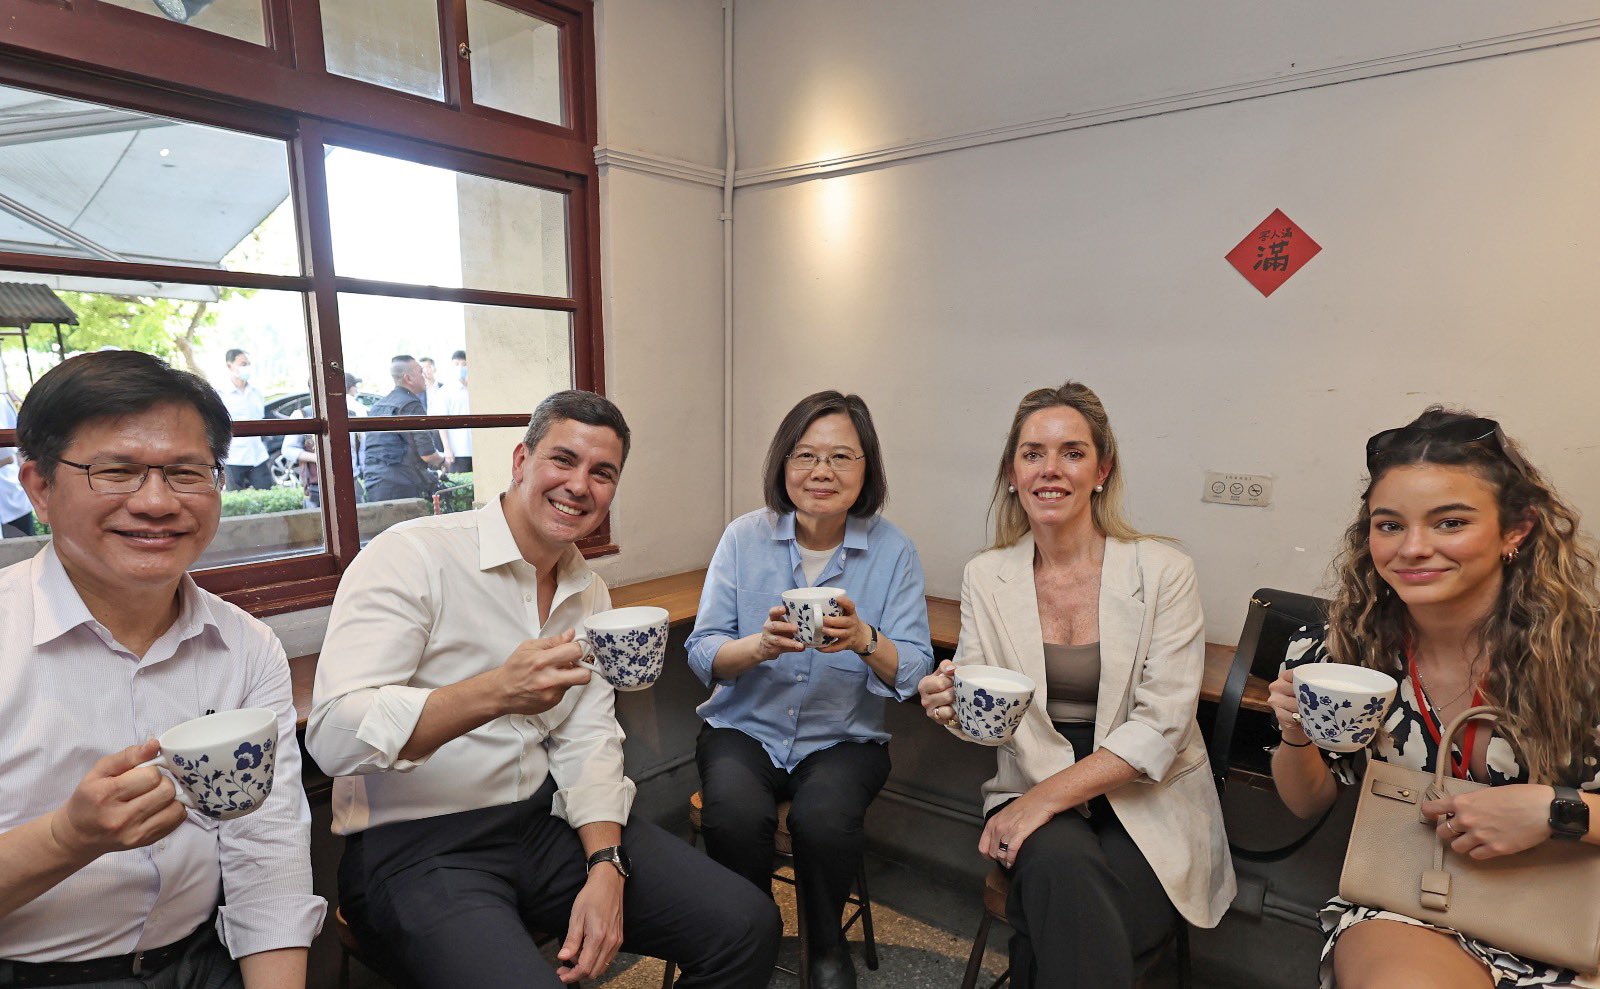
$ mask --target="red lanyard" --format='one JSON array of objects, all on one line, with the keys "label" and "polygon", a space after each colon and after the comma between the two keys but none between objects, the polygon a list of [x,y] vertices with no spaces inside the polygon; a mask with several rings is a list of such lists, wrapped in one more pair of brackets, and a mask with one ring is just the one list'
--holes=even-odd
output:
[{"label": "red lanyard", "polygon": [[[1408,648],[1407,655],[1408,671],[1424,724],[1435,743],[1436,748],[1442,746],[1441,727],[1421,684],[1412,652]],[[1461,748],[1462,754],[1459,758],[1452,752],[1450,756],[1453,777],[1464,779],[1470,779],[1479,726],[1475,721],[1468,725]],[[1481,688],[1475,688],[1471,707],[1483,705],[1484,700]]]}]

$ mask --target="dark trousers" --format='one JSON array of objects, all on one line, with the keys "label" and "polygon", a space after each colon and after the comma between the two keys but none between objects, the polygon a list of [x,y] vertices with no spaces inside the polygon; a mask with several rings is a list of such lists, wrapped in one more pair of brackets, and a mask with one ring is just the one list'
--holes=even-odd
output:
[{"label": "dark trousers", "polygon": [[253,466],[228,464],[224,466],[225,478],[225,487],[229,490],[240,490],[250,488],[269,491],[274,485],[271,468],[271,458]]},{"label": "dark trousers", "polygon": [[451,473],[456,474],[470,473],[473,471],[472,458],[469,454],[468,456],[456,457],[453,462]]},{"label": "dark trousers", "polygon": [[865,842],[863,824],[866,810],[889,776],[890,760],[885,744],[846,741],[807,756],[791,773],[775,766],[759,742],[739,730],[704,726],[697,742],[697,759],[702,785],[702,828],[708,854],[770,896],[778,802],[791,800],[788,822],[794,853],[796,879],[805,904],[807,931],[813,953],[828,952],[841,944],[840,916],[859,867]]},{"label": "dark trousers", "polygon": [[0,538],[20,538],[33,536],[35,519],[33,513],[29,512],[15,519],[7,520],[0,520]]},{"label": "dark trousers", "polygon": [[[200,937],[175,961],[153,974],[105,981],[69,983],[52,983],[62,989],[244,989],[239,967],[213,933],[206,937]],[[13,986],[10,962],[0,961],[0,989]]]},{"label": "dark trousers", "polygon": [[[1012,869],[1007,915],[1014,932],[1010,945],[1013,985],[1018,989],[1045,987],[1052,989],[1131,989],[1135,980],[1134,958],[1157,947],[1173,928],[1178,917],[1157,876],[1119,821],[1106,798],[1091,800],[1088,819],[1075,810],[1062,813],[1032,833],[1022,845]],[[1093,724],[1058,725],[1081,760],[1092,751]]]},{"label": "dark trousers", "polygon": [[368,501],[373,502],[408,499],[425,499],[431,496],[433,488],[421,474],[397,469],[366,475],[362,478]]},{"label": "dark trousers", "polygon": [[[563,984],[537,950],[529,930],[566,935],[572,904],[586,882],[585,856],[575,830],[549,812],[555,785],[552,779],[531,799],[514,804],[379,826],[349,838],[340,868],[340,904],[355,933],[380,958],[390,958],[401,982],[423,988],[541,987],[556,989]],[[773,904],[683,841],[648,822],[631,818],[623,830],[623,844],[633,865],[624,889],[624,950],[674,961],[683,971],[679,986],[754,989],[767,986],[781,934],[781,919]]]}]

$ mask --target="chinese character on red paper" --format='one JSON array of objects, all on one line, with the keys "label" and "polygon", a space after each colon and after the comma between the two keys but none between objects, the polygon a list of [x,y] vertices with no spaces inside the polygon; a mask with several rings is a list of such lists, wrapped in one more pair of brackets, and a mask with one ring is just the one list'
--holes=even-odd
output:
[{"label": "chinese character on red paper", "polygon": [[1322,248],[1280,210],[1275,210],[1226,256],[1229,263],[1265,296],[1269,296],[1319,252]]}]

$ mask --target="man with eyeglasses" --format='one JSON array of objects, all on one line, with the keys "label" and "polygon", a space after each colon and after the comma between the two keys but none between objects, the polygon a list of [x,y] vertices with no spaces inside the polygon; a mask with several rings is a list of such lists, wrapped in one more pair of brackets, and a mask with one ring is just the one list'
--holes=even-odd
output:
[{"label": "man with eyeglasses", "polygon": [[[308,946],[320,928],[326,903],[311,892],[308,808],[302,788],[289,676],[283,649],[267,627],[198,587],[186,574],[216,534],[219,522],[221,463],[231,437],[228,410],[211,386],[146,354],[112,351],[73,357],[38,380],[19,412],[20,479],[39,517],[52,528],[52,541],[33,558],[0,570],[0,987],[76,985],[149,989],[303,989]],[[144,763],[159,752],[154,736],[207,712],[264,706],[277,712],[280,742],[272,794],[256,813],[223,823],[184,810],[169,779]]]}]

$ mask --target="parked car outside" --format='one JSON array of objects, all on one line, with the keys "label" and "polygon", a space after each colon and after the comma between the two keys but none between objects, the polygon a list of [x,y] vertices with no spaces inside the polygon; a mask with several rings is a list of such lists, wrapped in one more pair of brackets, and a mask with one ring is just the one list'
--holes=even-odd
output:
[{"label": "parked car outside", "polygon": [[[272,419],[296,418],[299,413],[309,416],[312,405],[312,396],[307,390],[269,399],[265,404],[265,418]],[[280,456],[284,435],[270,435],[262,437],[271,463],[274,483],[280,486],[298,486],[298,479],[292,466],[285,463]],[[362,392],[357,395],[357,400],[365,407],[370,409],[382,396]]]}]

